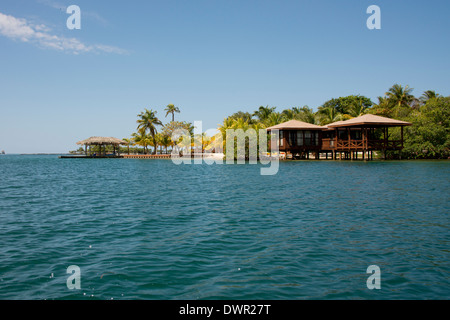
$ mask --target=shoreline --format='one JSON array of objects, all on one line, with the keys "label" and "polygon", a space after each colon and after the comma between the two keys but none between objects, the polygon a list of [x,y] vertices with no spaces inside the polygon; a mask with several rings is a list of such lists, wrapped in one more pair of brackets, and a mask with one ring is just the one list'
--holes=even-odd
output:
[{"label": "shoreline", "polygon": [[[123,154],[119,157],[87,157],[82,154],[58,153],[8,153],[6,154],[0,154],[0,159],[2,155],[3,156],[57,156],[71,158],[75,159],[88,158],[108,158],[139,159],[150,159],[154,158],[159,159],[170,159],[171,154],[158,154],[154,155],[132,154]],[[345,162],[352,161],[358,162],[383,161],[403,161],[446,161],[450,160],[450,159],[438,158],[405,159],[374,159],[369,161],[365,161],[361,159],[353,160],[348,159],[338,160],[334,160],[322,158],[317,160],[315,159],[280,159],[281,162],[293,162],[314,161],[323,160],[327,162],[330,161],[338,161],[336,162],[345,161]],[[202,158],[205,159],[212,159],[210,160],[223,159],[225,162],[225,155],[222,153],[218,154],[203,154]],[[199,154],[192,154],[195,155],[201,155]]]}]

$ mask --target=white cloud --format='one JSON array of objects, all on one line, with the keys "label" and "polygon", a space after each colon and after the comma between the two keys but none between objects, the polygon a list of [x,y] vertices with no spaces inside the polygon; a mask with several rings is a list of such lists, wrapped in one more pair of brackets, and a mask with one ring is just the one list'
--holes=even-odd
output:
[{"label": "white cloud", "polygon": [[[65,13],[67,8],[71,2],[66,0],[66,4],[57,1],[51,0],[37,0],[37,2],[43,5],[56,9]],[[89,19],[93,20],[100,24],[100,25],[107,26],[109,25],[109,22],[104,18],[98,14],[99,13],[83,10],[83,17]]]},{"label": "white cloud", "polygon": [[58,2],[50,0],[38,0],[37,2],[53,8],[62,10],[66,8],[68,6],[66,5],[62,4]]},{"label": "white cloud", "polygon": [[86,53],[90,52],[97,53],[102,52],[120,54],[127,54],[126,50],[112,46],[109,46],[100,44],[88,45],[75,38],[68,38],[51,34],[51,29],[42,24],[38,25],[34,25],[30,23],[25,19],[19,18],[4,14],[0,12],[0,35],[2,35],[15,40],[32,43],[44,48],[48,48],[74,54]]}]

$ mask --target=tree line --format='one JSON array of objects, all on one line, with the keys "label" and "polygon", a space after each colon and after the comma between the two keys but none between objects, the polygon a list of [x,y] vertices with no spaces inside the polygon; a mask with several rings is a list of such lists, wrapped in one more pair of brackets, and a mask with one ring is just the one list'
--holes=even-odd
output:
[{"label": "tree line", "polygon": [[[404,135],[404,148],[401,153],[402,158],[415,159],[435,158],[446,159],[450,157],[450,97],[444,97],[432,90],[427,90],[417,97],[412,94],[413,89],[408,86],[395,84],[382,96],[378,96],[375,103],[363,95],[353,95],[331,99],[318,106],[316,111],[308,106],[286,108],[279,112],[275,106],[261,106],[253,112],[240,111],[236,112],[224,119],[222,123],[218,125],[218,129],[222,134],[223,148],[226,144],[226,129],[254,129],[258,134],[260,129],[264,129],[291,120],[298,120],[309,123],[323,126],[333,122],[346,120],[366,114],[373,114],[410,122],[414,125],[405,128]],[[157,112],[152,109],[145,109],[138,116],[136,132],[132,133],[130,137],[122,139],[129,144],[120,149],[121,153],[157,154],[158,148],[160,153],[168,153],[169,149],[180,145],[179,141],[172,141],[172,133],[176,130],[181,128],[189,132],[193,142],[181,147],[190,149],[196,140],[196,145],[201,145],[202,149],[213,141],[215,137],[209,137],[204,133],[194,136],[194,127],[192,123],[184,121],[175,121],[175,113],[180,113],[180,108],[170,104],[165,107],[165,117],[171,116],[171,121],[165,124],[157,117]],[[399,128],[395,128],[390,131],[390,139],[397,139],[401,136]]]},{"label": "tree line", "polygon": [[[412,123],[412,126],[406,127],[404,134],[404,148],[401,153],[402,158],[415,159],[435,158],[446,159],[450,157],[450,97],[444,97],[432,90],[426,90],[420,97],[415,97],[412,93],[413,89],[408,86],[395,84],[382,96],[378,96],[375,103],[367,97],[360,95],[353,95],[330,99],[318,107],[316,111],[308,106],[287,108],[277,112],[277,107],[271,106],[261,106],[253,112],[238,111],[224,119],[223,123],[218,126],[224,137],[227,129],[245,129],[252,128],[256,130],[273,126],[291,120],[297,120],[323,126],[334,122],[346,120],[366,114],[373,114],[405,121]],[[394,128],[390,133],[390,139],[398,139],[400,135],[400,128]],[[394,156],[394,153],[388,153],[388,156]]]}]

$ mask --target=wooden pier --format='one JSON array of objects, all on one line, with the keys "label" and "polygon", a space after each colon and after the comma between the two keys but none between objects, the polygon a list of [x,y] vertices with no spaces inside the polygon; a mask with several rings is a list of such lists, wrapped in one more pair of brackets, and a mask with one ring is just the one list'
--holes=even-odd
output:
[{"label": "wooden pier", "polygon": [[111,156],[105,155],[95,155],[97,156],[91,155],[62,155],[64,156],[59,156],[60,159],[109,159],[120,158],[124,158],[124,156],[120,155],[109,155]]},{"label": "wooden pier", "polygon": [[168,154],[158,154],[154,155],[94,155],[65,155],[59,156],[59,158],[64,159],[112,159],[116,158],[137,159],[170,159],[172,155]]},{"label": "wooden pier", "polygon": [[171,158],[171,154],[156,154],[154,155],[123,155],[123,158],[132,159],[169,159]]}]

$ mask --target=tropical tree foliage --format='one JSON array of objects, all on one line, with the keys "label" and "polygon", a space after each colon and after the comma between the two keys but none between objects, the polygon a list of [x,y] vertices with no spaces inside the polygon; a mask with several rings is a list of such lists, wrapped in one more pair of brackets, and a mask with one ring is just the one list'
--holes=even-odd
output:
[{"label": "tropical tree foliage", "polygon": [[153,145],[154,146],[154,150],[153,154],[156,154],[157,146],[156,133],[157,135],[157,126],[162,126],[162,122],[157,118],[156,114],[157,112],[152,110],[144,109],[146,110],[142,112],[138,115],[139,119],[137,121],[138,125],[137,129],[140,130],[138,131],[143,130],[144,135],[147,130],[148,130],[151,136]]},{"label": "tropical tree foliage", "polygon": [[[353,118],[369,113],[411,122],[414,125],[404,128],[404,148],[402,152],[402,157],[411,158],[448,158],[450,154],[450,97],[444,97],[432,90],[426,90],[418,99],[412,94],[413,89],[408,86],[394,84],[384,95],[377,97],[378,102],[374,103],[367,97],[360,95],[353,95],[331,99],[318,106],[316,110],[307,106],[286,108],[280,111],[274,106],[260,106],[254,112],[244,111],[238,111],[223,120],[218,129],[222,137],[223,148],[213,148],[225,151],[227,129],[254,129],[259,136],[259,129],[264,129],[291,120],[297,120],[313,124],[324,125],[334,122]],[[173,148],[182,140],[172,141],[172,134],[178,129],[185,129],[192,138],[190,145],[180,146],[185,149],[190,148],[195,141],[204,150],[206,146],[215,140],[219,140],[204,134],[194,136],[194,127],[191,123],[184,121],[174,121],[174,113],[180,113],[179,109],[172,104],[165,107],[166,115],[172,114],[172,121],[163,125],[156,115],[156,111],[146,109],[138,115],[138,122],[137,132],[133,133],[129,139],[125,138],[128,151],[148,153],[149,147],[153,146],[153,153],[157,152],[158,144],[167,154],[169,146]],[[389,131],[393,138],[399,137],[400,129],[393,129]],[[157,133],[160,127],[162,132]]]},{"label": "tropical tree foliage", "polygon": [[144,148],[143,149],[144,154],[147,154],[148,152],[148,146],[150,146],[153,144],[153,140],[151,136],[145,132],[145,130],[141,128],[137,132],[132,134],[132,137],[135,144]]},{"label": "tropical tree foliage", "polygon": [[[157,126],[162,126],[162,122],[158,118],[156,115],[156,111],[146,109],[138,115],[139,119],[135,122],[139,123],[137,129],[139,133],[134,135],[134,140],[138,139],[144,147],[144,152],[147,146],[152,144],[154,147],[153,154],[156,154],[156,150],[158,146],[158,142],[156,139],[156,134],[158,133]],[[146,136],[148,137],[146,134],[147,131],[149,131],[151,137],[151,141],[147,141]]]},{"label": "tropical tree foliage", "polygon": [[411,104],[415,98],[411,93],[413,89],[408,86],[403,87],[399,84],[395,84],[394,86],[390,88],[388,92],[386,92],[386,96],[393,110],[394,116],[395,117],[403,116],[407,115],[410,110]]},{"label": "tropical tree foliage", "polygon": [[[325,125],[330,123],[349,119],[369,113],[411,122],[412,126],[406,128],[404,134],[404,149],[401,156],[408,158],[448,158],[450,154],[450,128],[449,124],[450,118],[450,97],[444,97],[432,90],[425,91],[418,99],[412,94],[413,89],[408,86],[394,84],[384,95],[377,97],[378,101],[374,103],[367,97],[360,95],[353,95],[330,99],[317,108],[316,112],[307,106],[287,108],[280,112],[276,111],[276,107],[261,106],[253,112],[239,111],[228,117],[219,126],[219,131],[223,134],[225,144],[226,129],[266,128],[293,119],[320,125]],[[394,138],[400,135],[400,129],[394,129],[390,132]]]},{"label": "tropical tree foliage", "polygon": [[405,143],[405,147],[402,152],[404,157],[411,158],[449,158],[450,154],[450,97],[436,97],[427,100],[426,103],[421,106],[419,110],[413,112],[405,120],[409,121],[414,124],[406,129]]},{"label": "tropical tree foliage", "polygon": [[175,121],[174,117],[174,113],[180,113],[180,109],[173,104],[168,104],[164,110],[165,112],[166,110],[166,118],[170,113],[172,116],[172,122]]}]

